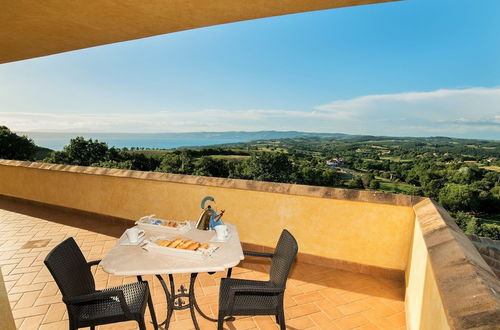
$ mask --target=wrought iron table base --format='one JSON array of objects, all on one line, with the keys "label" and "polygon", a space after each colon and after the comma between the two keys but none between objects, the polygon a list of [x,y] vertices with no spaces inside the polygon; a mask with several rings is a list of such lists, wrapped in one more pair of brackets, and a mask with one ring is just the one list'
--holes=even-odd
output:
[{"label": "wrought iron table base", "polygon": [[[208,320],[213,322],[217,322],[217,319],[207,316],[200,308],[196,300],[194,289],[195,283],[198,273],[192,273],[190,277],[189,289],[187,291],[183,284],[176,291],[180,293],[176,293],[174,279],[172,274],[168,274],[170,286],[170,291],[162,275],[156,275],[165,293],[167,302],[167,315],[165,321],[159,324],[159,326],[164,326],[165,329],[168,329],[171,319],[174,310],[179,310],[190,309],[191,316],[195,329],[200,330],[196,317],[195,310],[203,317]],[[181,298],[189,298],[187,303]],[[229,318],[225,320],[232,320]]]}]

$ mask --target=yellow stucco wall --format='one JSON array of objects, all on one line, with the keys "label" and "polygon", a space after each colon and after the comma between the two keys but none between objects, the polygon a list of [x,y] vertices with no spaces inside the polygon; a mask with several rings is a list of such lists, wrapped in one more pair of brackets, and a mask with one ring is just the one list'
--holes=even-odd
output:
[{"label": "yellow stucco wall", "polygon": [[414,230],[413,241],[406,271],[406,288],[405,299],[406,321],[407,328],[411,330],[441,330],[450,329],[439,292],[430,261],[427,248],[425,244],[420,224],[416,220]]},{"label": "yellow stucco wall", "polygon": [[300,246],[300,252],[386,268],[402,270],[406,268],[414,221],[414,212],[411,207],[353,201],[242,189],[235,189],[167,181],[140,179],[107,175],[99,175],[33,168],[22,166],[0,165],[0,194],[129,219],[136,219],[147,214],[155,214],[160,217],[181,220],[196,220],[201,212],[200,201],[206,195],[214,196],[220,209],[226,209],[225,221],[236,224],[242,241],[267,246],[273,246],[282,229],[287,227],[296,237]]}]

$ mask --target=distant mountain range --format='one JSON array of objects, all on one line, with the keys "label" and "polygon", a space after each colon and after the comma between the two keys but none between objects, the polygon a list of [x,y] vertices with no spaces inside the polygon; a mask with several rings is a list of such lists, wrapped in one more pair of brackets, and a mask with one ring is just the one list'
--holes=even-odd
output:
[{"label": "distant mountain range", "polygon": [[[34,139],[39,138],[71,139],[77,136],[82,136],[88,138],[110,138],[114,139],[127,138],[133,138],[142,139],[146,138],[163,139],[231,139],[254,140],[262,140],[287,138],[308,137],[326,137],[344,139],[358,138],[363,137],[398,139],[417,138],[432,138],[455,139],[447,137],[408,137],[380,136],[356,134],[330,133],[305,132],[295,131],[272,131],[250,131],[204,132],[186,132],[164,133],[117,133],[95,132],[27,132],[15,132],[21,135],[26,135]],[[478,139],[456,138],[462,140],[485,140],[483,139]]]}]

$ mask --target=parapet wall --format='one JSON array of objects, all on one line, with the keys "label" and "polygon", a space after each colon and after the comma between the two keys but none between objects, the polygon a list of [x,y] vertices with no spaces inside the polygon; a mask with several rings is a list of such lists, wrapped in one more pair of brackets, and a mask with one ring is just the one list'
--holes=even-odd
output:
[{"label": "parapet wall", "polygon": [[412,207],[413,199],[409,196],[362,191],[262,182],[110,169],[0,160],[0,194],[28,200],[132,220],[148,214],[155,214],[159,217],[182,220],[196,220],[201,212],[200,200],[207,195],[215,196],[218,208],[227,210],[223,220],[237,225],[242,241],[267,247],[273,247],[282,229],[287,228],[295,235],[300,243],[300,253],[390,270],[396,270],[401,273],[405,269],[413,230],[414,214]]},{"label": "parapet wall", "polygon": [[407,323],[408,329],[496,329],[500,323],[500,284],[499,280],[468,238],[458,227],[455,222],[445,210],[432,200],[426,199],[415,205],[416,220],[413,240],[406,275],[406,295],[405,299]]}]

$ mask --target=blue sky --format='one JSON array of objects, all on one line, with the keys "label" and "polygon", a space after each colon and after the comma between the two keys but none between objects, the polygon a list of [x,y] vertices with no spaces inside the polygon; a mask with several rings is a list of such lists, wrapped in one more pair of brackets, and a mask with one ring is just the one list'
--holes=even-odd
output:
[{"label": "blue sky", "polygon": [[500,0],[409,0],[400,2],[336,9],[235,23],[182,32],[0,65],[0,123],[18,131],[137,132],[291,130],[361,134],[427,136],[440,135],[500,139]]}]

